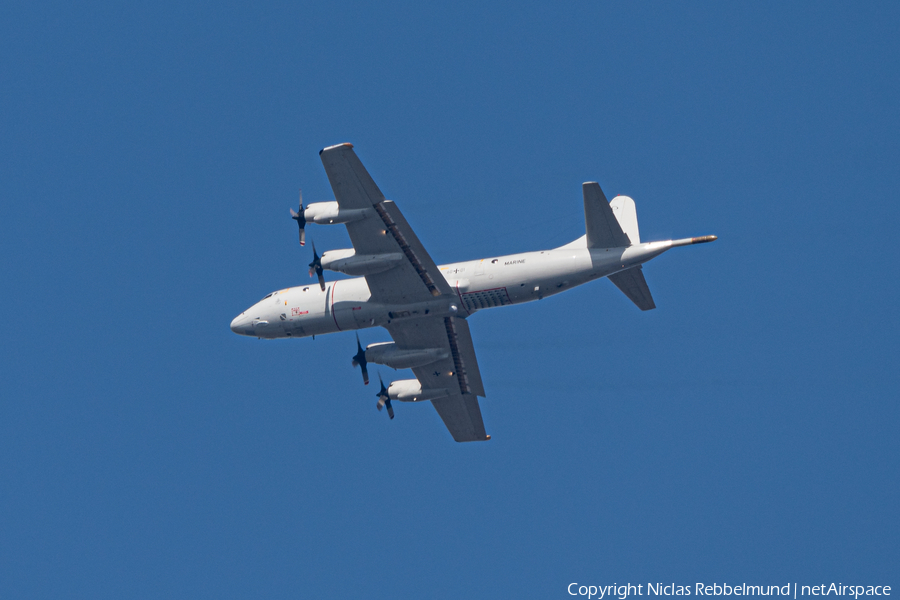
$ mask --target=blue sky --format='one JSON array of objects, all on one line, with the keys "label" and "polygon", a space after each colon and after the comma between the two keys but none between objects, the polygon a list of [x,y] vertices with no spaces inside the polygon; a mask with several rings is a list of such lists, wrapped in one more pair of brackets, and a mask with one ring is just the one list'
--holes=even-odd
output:
[{"label": "blue sky", "polygon": [[[900,535],[897,234],[900,179],[900,9],[895,3],[702,3],[448,4],[202,4],[6,3],[0,10],[0,275],[4,281],[0,416],[0,598],[565,597],[568,583],[717,582],[896,585]],[[228,331],[230,319],[270,291],[306,281],[310,250],[299,248],[289,211],[301,186],[308,202],[333,198],[317,151],[348,141],[439,263],[558,246],[583,234],[582,181],[635,198],[643,240],[718,234],[715,244],[670,251],[644,268],[659,309],[642,314],[606,280],[528,305],[476,314],[470,321],[487,394],[481,405],[492,442],[456,445],[430,406],[399,405],[393,422],[375,410],[374,392],[351,366],[353,334],[272,342],[241,338]],[[343,227],[309,229],[320,250],[349,246]],[[386,331],[366,330],[362,342],[387,341]]]}]

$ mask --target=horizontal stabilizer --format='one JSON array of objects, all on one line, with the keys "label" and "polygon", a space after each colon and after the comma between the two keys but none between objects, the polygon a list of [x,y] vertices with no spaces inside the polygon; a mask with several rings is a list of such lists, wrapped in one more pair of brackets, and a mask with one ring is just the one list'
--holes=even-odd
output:
[{"label": "horizontal stabilizer", "polygon": [[586,240],[588,248],[610,248],[631,246],[631,242],[621,226],[603,192],[598,183],[594,182],[585,182],[583,186],[584,207],[586,227]]},{"label": "horizontal stabilizer", "polygon": [[639,265],[613,274],[608,277],[629,299],[643,311],[650,310],[656,308],[648,286],[642,272],[642,267]]}]

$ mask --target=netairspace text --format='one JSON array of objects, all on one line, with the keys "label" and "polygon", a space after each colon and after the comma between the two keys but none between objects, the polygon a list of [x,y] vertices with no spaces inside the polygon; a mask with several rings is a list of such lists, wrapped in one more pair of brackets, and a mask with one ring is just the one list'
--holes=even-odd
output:
[{"label": "netairspace text", "polygon": [[700,583],[680,585],[674,583],[620,584],[615,583],[608,585],[591,585],[574,582],[568,585],[567,590],[570,595],[601,600],[605,598],[611,599],[625,600],[630,596],[784,596],[795,599],[799,596],[851,596],[856,600],[861,596],[890,596],[891,587],[882,585],[846,585],[842,583],[836,583],[812,585],[799,585],[795,583],[783,585],[753,585],[745,583],[737,584]]}]

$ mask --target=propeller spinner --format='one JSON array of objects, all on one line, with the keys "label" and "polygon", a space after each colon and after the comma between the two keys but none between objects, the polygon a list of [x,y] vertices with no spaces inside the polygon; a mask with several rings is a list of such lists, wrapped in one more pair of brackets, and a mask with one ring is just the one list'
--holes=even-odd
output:
[{"label": "propeller spinner", "polygon": [[379,373],[380,391],[376,394],[378,398],[377,407],[379,411],[386,406],[390,419],[394,419],[394,412],[391,404],[391,400],[381,378]]},{"label": "propeller spinner", "polygon": [[306,220],[302,200],[302,190],[300,190],[299,197],[299,212],[295,211],[291,208],[290,210],[291,216],[298,223],[299,229],[299,239],[301,247],[305,245],[305,230]]},{"label": "propeller spinner", "polygon": [[352,365],[355,367],[360,365],[363,379],[365,385],[369,385],[369,380],[367,368],[367,362],[364,349],[361,346],[359,339],[358,332],[356,336],[358,350],[356,355],[352,356]]}]

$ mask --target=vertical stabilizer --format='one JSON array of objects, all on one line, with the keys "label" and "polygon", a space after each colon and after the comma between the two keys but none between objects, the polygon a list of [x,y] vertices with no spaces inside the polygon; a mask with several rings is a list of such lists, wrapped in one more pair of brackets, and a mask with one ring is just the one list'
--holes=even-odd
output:
[{"label": "vertical stabilizer", "polygon": [[632,245],[636,245],[640,243],[640,239],[635,204],[632,198],[620,195],[616,197],[609,203],[613,213],[622,229],[628,237]]}]

